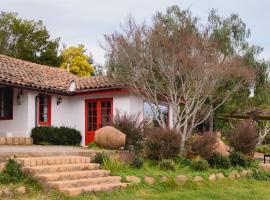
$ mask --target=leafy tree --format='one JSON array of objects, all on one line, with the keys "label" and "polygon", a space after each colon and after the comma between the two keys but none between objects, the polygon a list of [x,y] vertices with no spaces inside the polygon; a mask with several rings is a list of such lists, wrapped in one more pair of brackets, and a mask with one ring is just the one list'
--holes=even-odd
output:
[{"label": "leafy tree", "polygon": [[86,76],[91,76],[94,72],[94,68],[92,65],[92,58],[91,56],[86,54],[86,50],[84,46],[85,45],[78,45],[78,47],[72,46],[66,49],[62,52],[63,62],[61,65],[61,67],[66,69],[68,71],[81,77]]},{"label": "leafy tree", "polygon": [[25,20],[18,17],[16,13],[1,12],[0,17],[0,54],[2,54],[21,59],[37,63],[53,66],[59,66],[62,58],[58,56],[59,38],[51,39],[48,31],[41,21]]},{"label": "leafy tree", "polygon": [[[184,153],[186,143],[190,137],[193,130],[207,119],[212,112],[224,103],[231,94],[246,86],[253,78],[253,70],[244,62],[244,58],[239,55],[234,55],[228,56],[219,49],[220,41],[213,38],[210,26],[199,24],[197,18],[192,17],[191,13],[187,10],[182,11],[178,6],[169,7],[165,14],[159,13],[155,16],[151,27],[144,24],[136,24],[132,19],[128,21],[127,26],[123,33],[115,33],[106,37],[107,46],[108,66],[109,72],[112,77],[123,81],[146,102],[150,102],[158,108],[161,100],[171,106],[173,117],[173,128],[177,130],[181,136],[181,153]],[[162,111],[159,108],[155,117],[160,126],[165,128],[166,124],[164,120],[161,116]],[[204,105],[209,104],[209,98],[213,107],[206,106]],[[185,102],[182,106],[178,106],[184,101]]]}]

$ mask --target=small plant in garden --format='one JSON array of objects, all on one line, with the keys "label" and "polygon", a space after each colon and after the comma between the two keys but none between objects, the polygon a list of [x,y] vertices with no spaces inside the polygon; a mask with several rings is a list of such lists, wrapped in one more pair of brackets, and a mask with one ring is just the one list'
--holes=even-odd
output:
[{"label": "small plant in garden", "polygon": [[142,159],[138,157],[134,158],[135,159],[131,162],[130,166],[134,168],[142,168],[143,164],[143,159]]},{"label": "small plant in garden", "polygon": [[106,161],[108,158],[108,156],[103,152],[101,153],[96,153],[96,154],[93,161],[96,163],[101,164],[99,165],[103,165],[105,159]]},{"label": "small plant in garden", "polygon": [[18,163],[13,159],[10,159],[7,163],[5,167],[5,168],[1,174],[0,172],[0,183],[6,184],[9,183],[16,183],[22,181],[25,177],[24,173],[21,170],[22,165]]},{"label": "small plant in garden", "polygon": [[174,161],[170,159],[164,159],[160,161],[159,164],[160,169],[165,170],[170,170],[175,171],[176,169],[176,165]]},{"label": "small plant in garden", "polygon": [[112,174],[126,171],[128,168],[128,167],[125,163],[125,162],[120,159],[119,155],[115,154],[111,154],[113,155],[110,155],[110,157],[105,157],[103,161],[103,165],[102,167],[103,169],[110,170]]},{"label": "small plant in garden", "polygon": [[126,135],[126,143],[125,148],[127,149],[130,147],[128,146],[133,146],[135,151],[139,151],[142,147],[140,144],[143,139],[144,132],[143,131],[144,121],[140,122],[139,119],[139,115],[136,114],[130,115],[125,114],[121,115],[120,115],[118,111],[114,117],[114,119],[113,126],[118,129]]},{"label": "small plant in garden", "polygon": [[233,151],[241,152],[247,155],[248,155],[252,154],[255,150],[257,143],[258,138],[257,129],[255,123],[251,120],[246,120],[242,122],[235,128],[229,133],[229,142],[230,146],[235,150]]},{"label": "small plant in garden", "polygon": [[155,128],[153,129],[149,129],[147,130],[146,139],[146,144],[145,142],[146,148],[146,153],[148,158],[154,160],[171,159],[175,158],[179,155],[180,151],[180,149],[181,137],[179,133],[174,130],[161,128]]},{"label": "small plant in garden", "polygon": [[245,167],[250,167],[250,166],[252,162],[252,160],[244,154],[240,152],[232,152],[229,156],[230,161],[232,166],[239,166],[243,167],[247,168]]},{"label": "small plant in garden", "polygon": [[261,145],[256,147],[256,152],[264,153],[265,154],[269,154],[270,153],[270,149],[269,146],[265,145]]},{"label": "small plant in garden", "polygon": [[253,179],[261,181],[269,181],[270,179],[270,173],[264,170],[253,170],[253,174],[248,178]]},{"label": "small plant in garden", "polygon": [[217,136],[215,133],[207,132],[206,132],[193,143],[192,147],[192,151],[197,154],[201,156],[203,158],[207,160],[211,158],[213,154],[214,148],[214,146],[217,142]]},{"label": "small plant in garden", "polygon": [[208,160],[209,165],[213,168],[224,169],[228,169],[232,166],[231,165],[229,157],[227,157],[217,153],[213,153],[212,157]]},{"label": "small plant in garden", "polygon": [[174,159],[175,161],[175,163],[179,164],[179,165],[184,167],[187,166],[191,166],[192,160],[189,159],[181,156],[179,156]]},{"label": "small plant in garden", "polygon": [[191,164],[191,169],[195,170],[196,171],[204,171],[209,169],[209,165],[207,161],[208,160],[202,159],[198,159],[200,160],[193,160]]},{"label": "small plant in garden", "polygon": [[88,144],[88,148],[91,149],[98,147],[96,146],[98,145],[94,142],[91,142]]}]

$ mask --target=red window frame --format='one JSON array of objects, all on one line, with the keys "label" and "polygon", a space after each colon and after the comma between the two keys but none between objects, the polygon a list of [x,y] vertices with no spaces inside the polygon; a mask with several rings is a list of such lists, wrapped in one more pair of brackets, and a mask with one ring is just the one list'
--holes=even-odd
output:
[{"label": "red window frame", "polygon": [[[40,94],[38,98],[38,125],[43,126],[51,126],[51,96],[49,95]],[[45,97],[46,96],[48,100],[48,106],[47,104],[48,108],[47,115],[48,115],[47,117],[47,121],[44,121],[46,122],[40,120],[40,114],[41,116],[40,109],[40,97],[43,96]]]},{"label": "red window frame", "polygon": [[10,116],[1,117],[0,115],[0,120],[13,120],[13,100],[14,92],[13,88],[7,87],[0,87],[0,91],[3,90],[7,92],[10,92],[11,94],[11,105]]}]

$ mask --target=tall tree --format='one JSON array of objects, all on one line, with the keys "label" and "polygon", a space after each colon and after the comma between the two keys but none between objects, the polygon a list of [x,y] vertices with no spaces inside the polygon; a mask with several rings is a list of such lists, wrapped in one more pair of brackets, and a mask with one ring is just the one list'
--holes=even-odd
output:
[{"label": "tall tree", "polygon": [[59,38],[51,39],[48,31],[41,21],[25,20],[19,18],[16,13],[1,12],[0,17],[0,54],[2,54],[21,59],[42,64],[53,66],[59,66],[62,58],[58,56]]},{"label": "tall tree", "polygon": [[62,52],[63,62],[61,65],[61,67],[72,73],[82,77],[85,76],[91,76],[94,72],[94,68],[92,65],[92,59],[91,55],[87,55],[86,52],[84,45],[78,45],[78,47],[72,46],[66,49]]},{"label": "tall tree", "polygon": [[[228,56],[220,51],[219,46],[219,41],[212,38],[211,29],[207,26],[198,23],[198,19],[193,17],[188,10],[181,10],[176,5],[167,10],[166,14],[158,13],[154,18],[153,25],[151,26],[137,24],[130,18],[123,33],[114,33],[106,38],[109,74],[114,78],[122,80],[140,96],[146,101],[155,105],[160,116],[162,112],[158,110],[160,101],[164,101],[172,107],[174,128],[178,130],[181,135],[182,140],[181,147],[181,152],[184,152],[185,145],[195,127],[205,121],[213,111],[223,104],[231,94],[246,86],[253,78],[253,71],[244,61],[243,57],[236,55]],[[156,119],[162,128],[167,126],[162,117],[157,116]],[[210,98],[212,106],[205,106],[209,103]],[[220,95],[215,95],[218,91]]]}]

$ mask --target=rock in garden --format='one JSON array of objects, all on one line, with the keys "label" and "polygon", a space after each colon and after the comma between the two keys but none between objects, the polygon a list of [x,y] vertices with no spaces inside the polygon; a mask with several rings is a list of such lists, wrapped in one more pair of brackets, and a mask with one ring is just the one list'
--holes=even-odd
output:
[{"label": "rock in garden", "polygon": [[248,169],[247,172],[248,172],[248,176],[254,175],[253,174],[253,173],[252,169]]},{"label": "rock in garden", "polygon": [[113,127],[109,126],[104,126],[106,127],[101,128],[96,131],[94,140],[97,145],[105,148],[112,149],[117,149],[123,146],[125,146],[126,135],[117,129]]},{"label": "rock in garden", "polygon": [[164,182],[168,180],[168,177],[166,176],[161,176],[160,178],[160,182]]},{"label": "rock in garden", "polygon": [[26,193],[26,189],[23,185],[22,187],[20,187],[15,190],[17,193],[24,194]]},{"label": "rock in garden", "polygon": [[217,179],[224,179],[224,174],[222,173],[217,173],[216,176]]},{"label": "rock in garden", "polygon": [[184,183],[188,180],[187,176],[181,175],[178,176],[177,175],[175,181],[177,185],[181,185],[186,184]]},{"label": "rock in garden", "polygon": [[126,181],[137,184],[141,182],[141,179],[139,177],[135,176],[126,176]]},{"label": "rock in garden", "polygon": [[246,177],[248,175],[248,171],[246,170],[242,170],[240,173],[240,174],[242,177]]},{"label": "rock in garden", "polygon": [[209,181],[215,181],[216,179],[216,175],[214,174],[212,174],[208,177]]},{"label": "rock in garden", "polygon": [[228,153],[227,148],[223,141],[219,138],[217,138],[217,141],[215,145],[214,146],[214,152],[218,153],[224,156],[229,156],[229,151]]},{"label": "rock in garden", "polygon": [[239,173],[234,171],[232,172],[228,175],[229,180],[230,179],[234,179],[239,178],[241,177]]},{"label": "rock in garden", "polygon": [[155,183],[155,179],[152,177],[146,176],[145,175],[144,180],[147,184],[151,185]]},{"label": "rock in garden", "polygon": [[199,176],[195,176],[193,179],[194,182],[202,182],[204,180],[203,177]]},{"label": "rock in garden", "polygon": [[12,195],[12,191],[10,189],[6,188],[7,189],[3,189],[2,192],[3,195],[10,196]]}]

